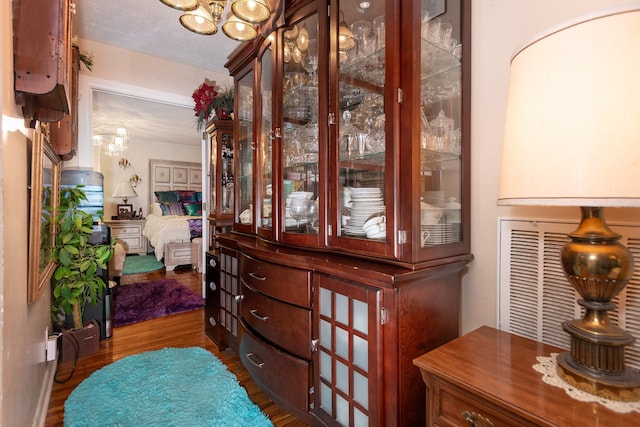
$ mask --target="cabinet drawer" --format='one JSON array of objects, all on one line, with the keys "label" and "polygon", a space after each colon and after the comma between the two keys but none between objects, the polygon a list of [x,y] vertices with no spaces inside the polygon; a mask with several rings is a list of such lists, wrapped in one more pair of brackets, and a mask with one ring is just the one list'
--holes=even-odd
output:
[{"label": "cabinet drawer", "polygon": [[123,246],[128,253],[133,252],[140,251],[143,247],[143,241],[142,237],[138,236],[131,236],[127,237],[123,236],[114,236],[117,241]]},{"label": "cabinet drawer", "polygon": [[262,293],[277,299],[300,306],[310,308],[311,304],[311,271],[302,269],[282,266],[254,259],[242,253],[240,259],[240,269],[241,279],[248,285],[254,289]]},{"label": "cabinet drawer", "polygon": [[269,297],[257,292],[243,283],[242,290],[241,314],[245,322],[263,337],[298,356],[311,360],[311,350],[311,310],[291,305]]},{"label": "cabinet drawer", "polygon": [[139,225],[130,225],[128,226],[118,226],[116,227],[112,226],[112,233],[116,238],[123,237],[131,236],[142,235],[142,227]]},{"label": "cabinet drawer", "polygon": [[[466,427],[470,425],[483,426],[531,426],[536,425],[511,413],[507,410],[472,396],[469,392],[436,378],[431,383],[433,387],[433,401],[430,409],[432,425],[441,426],[462,426]],[[475,425],[464,417],[473,417]]]},{"label": "cabinet drawer", "polygon": [[241,320],[239,351],[241,360],[258,386],[277,403],[283,406],[291,405],[302,413],[308,412],[309,404],[309,393],[311,377],[311,367],[309,362],[281,351],[265,343],[249,332]]}]

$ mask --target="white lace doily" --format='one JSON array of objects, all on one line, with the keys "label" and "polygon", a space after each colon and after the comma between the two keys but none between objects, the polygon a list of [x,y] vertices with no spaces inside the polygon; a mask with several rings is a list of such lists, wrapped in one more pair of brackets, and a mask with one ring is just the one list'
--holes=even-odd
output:
[{"label": "white lace doily", "polygon": [[547,384],[564,389],[569,396],[579,401],[588,402],[597,402],[614,411],[620,413],[640,412],[640,402],[625,402],[608,399],[590,394],[571,385],[561,379],[557,373],[557,363],[556,359],[559,353],[551,353],[551,357],[537,356],[538,364],[533,365],[533,369],[542,374],[542,380]]}]

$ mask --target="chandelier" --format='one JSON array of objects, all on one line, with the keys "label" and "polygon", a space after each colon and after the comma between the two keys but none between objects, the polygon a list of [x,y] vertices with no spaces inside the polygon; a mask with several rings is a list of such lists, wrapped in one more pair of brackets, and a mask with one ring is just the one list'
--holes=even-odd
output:
[{"label": "chandelier", "polygon": [[222,20],[226,5],[230,3],[230,9],[227,20],[222,26],[222,30],[229,38],[239,41],[251,40],[257,36],[257,24],[263,22],[269,18],[271,12],[265,0],[159,0],[166,5],[185,12],[180,18],[181,24],[189,30],[198,34],[211,35],[218,33],[219,24]]},{"label": "chandelier", "polygon": [[116,156],[127,150],[128,146],[128,141],[129,139],[127,129],[119,126],[114,134],[104,135],[93,135],[93,145],[102,149],[105,154],[112,157]]}]

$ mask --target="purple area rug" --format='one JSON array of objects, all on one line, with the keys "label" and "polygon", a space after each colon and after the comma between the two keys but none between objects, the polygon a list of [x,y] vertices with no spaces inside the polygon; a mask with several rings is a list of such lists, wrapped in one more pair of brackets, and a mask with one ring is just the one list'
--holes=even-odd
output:
[{"label": "purple area rug", "polygon": [[172,314],[204,308],[204,298],[182,285],[176,279],[162,279],[152,281],[133,283],[129,285],[122,285],[114,288],[113,303],[113,323],[116,327],[152,319]]}]

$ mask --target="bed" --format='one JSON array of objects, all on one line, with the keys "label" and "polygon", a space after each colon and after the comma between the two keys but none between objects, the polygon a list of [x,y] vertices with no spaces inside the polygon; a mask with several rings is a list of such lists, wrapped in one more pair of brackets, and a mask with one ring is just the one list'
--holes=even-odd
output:
[{"label": "bed", "polygon": [[193,265],[192,257],[193,240],[202,237],[202,219],[201,164],[188,162],[155,160],[150,160],[150,176],[151,180],[150,205],[150,210],[145,221],[143,233],[147,238],[157,260],[163,262],[167,271],[173,271],[177,265]]}]

